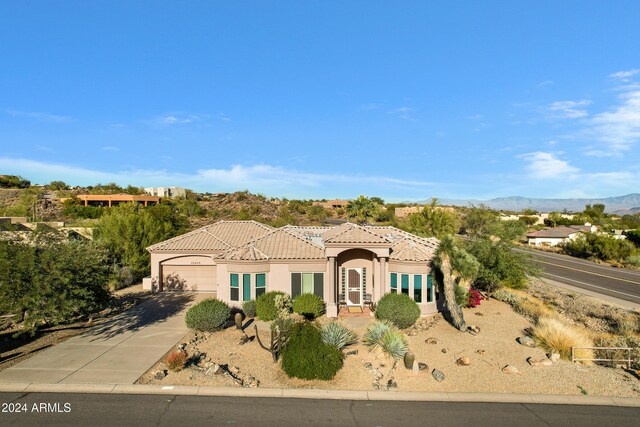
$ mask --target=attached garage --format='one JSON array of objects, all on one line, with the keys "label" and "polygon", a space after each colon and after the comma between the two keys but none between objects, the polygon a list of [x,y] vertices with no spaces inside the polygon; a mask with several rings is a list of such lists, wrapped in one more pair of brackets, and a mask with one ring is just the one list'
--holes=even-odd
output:
[{"label": "attached garage", "polygon": [[217,268],[212,259],[208,257],[197,257],[189,256],[167,260],[161,263],[162,285],[161,289],[165,291],[178,290],[201,291],[216,291],[217,283]]}]

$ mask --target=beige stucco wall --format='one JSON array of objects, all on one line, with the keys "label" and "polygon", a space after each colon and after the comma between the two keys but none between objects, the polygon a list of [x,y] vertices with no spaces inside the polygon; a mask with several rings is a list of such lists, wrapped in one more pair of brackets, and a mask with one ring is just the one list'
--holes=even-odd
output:
[{"label": "beige stucco wall", "polygon": [[[435,282],[433,285],[433,302],[427,302],[426,287],[426,275],[431,274],[431,269],[427,263],[422,263],[418,264],[414,263],[406,263],[394,261],[390,261],[388,264],[386,284],[387,284],[384,294],[391,291],[391,273],[406,274],[421,274],[424,276],[422,285],[423,289],[423,303],[418,303],[422,315],[434,314],[438,312],[435,288]],[[413,297],[414,283],[411,277],[410,278],[409,287],[409,295]],[[398,287],[400,287],[400,283],[398,283]]]},{"label": "beige stucco wall", "polygon": [[198,254],[190,253],[152,253],[150,262],[151,266],[151,280],[147,280],[143,281],[143,289],[157,289],[160,285],[161,265],[165,263],[169,265],[215,265],[214,256],[217,254],[207,253]]}]

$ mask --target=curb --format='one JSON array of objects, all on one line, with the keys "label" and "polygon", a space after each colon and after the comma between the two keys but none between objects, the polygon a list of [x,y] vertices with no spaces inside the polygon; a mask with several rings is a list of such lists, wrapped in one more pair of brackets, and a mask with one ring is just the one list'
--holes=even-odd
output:
[{"label": "curb", "polygon": [[174,395],[267,398],[292,398],[341,400],[442,402],[540,404],[583,405],[627,407],[640,407],[640,399],[599,396],[517,394],[497,393],[401,392],[306,389],[269,388],[258,388],[252,389],[240,388],[186,386],[169,386],[136,384],[132,385],[122,384],[66,384],[4,383],[0,386],[0,392],[43,393],[85,393],[110,394]]}]

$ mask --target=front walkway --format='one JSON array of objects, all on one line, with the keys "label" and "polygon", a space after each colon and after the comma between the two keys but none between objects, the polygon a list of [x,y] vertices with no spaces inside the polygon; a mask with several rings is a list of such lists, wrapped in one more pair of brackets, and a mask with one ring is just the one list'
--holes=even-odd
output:
[{"label": "front walkway", "polygon": [[132,384],[188,332],[184,319],[185,310],[198,300],[215,296],[214,294],[198,293],[157,294],[136,307],[92,328],[85,332],[38,354],[12,367],[0,372],[0,383],[18,382],[25,383],[89,383]]}]

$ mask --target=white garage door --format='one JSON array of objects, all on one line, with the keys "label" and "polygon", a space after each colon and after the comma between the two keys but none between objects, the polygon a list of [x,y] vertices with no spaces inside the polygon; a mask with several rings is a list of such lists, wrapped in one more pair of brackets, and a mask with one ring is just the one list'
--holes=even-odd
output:
[{"label": "white garage door", "polygon": [[175,290],[210,291],[216,291],[216,266],[194,266],[162,265],[163,281],[163,287],[164,291]]}]

